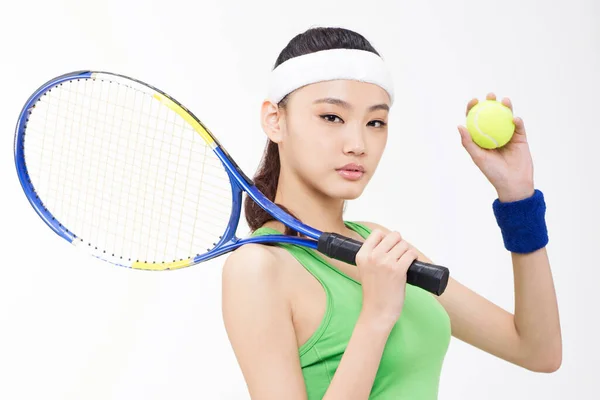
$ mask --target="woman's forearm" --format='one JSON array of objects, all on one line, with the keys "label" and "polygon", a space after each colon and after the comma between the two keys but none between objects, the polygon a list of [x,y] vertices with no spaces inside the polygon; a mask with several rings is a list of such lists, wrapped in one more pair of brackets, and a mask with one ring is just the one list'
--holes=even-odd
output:
[{"label": "woman's forearm", "polygon": [[512,253],[515,293],[515,310],[514,315],[515,325],[523,344],[523,348],[527,349],[528,358],[536,370],[546,370],[550,372],[556,370],[560,365],[562,357],[561,332],[557,302],[552,275],[546,249],[542,248],[534,252],[526,254]]},{"label": "woman's forearm", "polygon": [[323,400],[336,400],[340,399],[349,400],[363,400],[368,398],[378,369],[383,351],[389,335],[394,324],[392,321],[381,322],[365,313],[361,313],[347,347]]}]

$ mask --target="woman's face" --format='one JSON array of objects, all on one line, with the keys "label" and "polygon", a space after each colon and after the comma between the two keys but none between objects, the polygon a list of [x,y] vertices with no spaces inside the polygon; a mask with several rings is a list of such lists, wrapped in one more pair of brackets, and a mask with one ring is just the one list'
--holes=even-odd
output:
[{"label": "woman's face", "polygon": [[386,91],[377,85],[350,80],[335,80],[308,85],[297,90],[290,94],[286,109],[282,116],[280,150],[282,168],[287,168],[301,179],[305,183],[329,197],[343,199],[353,199],[359,196],[373,175],[380,160],[387,141],[388,129],[387,125],[390,99]]}]

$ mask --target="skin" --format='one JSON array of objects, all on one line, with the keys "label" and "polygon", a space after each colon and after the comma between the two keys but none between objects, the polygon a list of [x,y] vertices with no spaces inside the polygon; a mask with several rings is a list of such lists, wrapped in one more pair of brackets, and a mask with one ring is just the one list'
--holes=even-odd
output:
[{"label": "skin", "polygon": [[[375,172],[387,141],[389,96],[377,85],[347,80],[338,80],[308,85],[292,93],[285,111],[266,100],[261,109],[262,126],[268,137],[280,146],[281,172],[275,201],[284,205],[307,224],[324,231],[336,232],[363,241],[359,235],[345,227],[342,216],[344,200],[355,199],[360,195]],[[318,327],[324,314],[326,298],[322,286],[286,251],[275,246],[245,245],[229,255],[223,269],[223,317],[228,336],[252,397],[263,399],[306,399],[306,393],[297,350]],[[553,372],[560,367],[562,355],[561,333],[555,292],[547,254],[544,248],[529,254],[512,254],[515,303],[514,313],[510,313],[451,278],[444,294],[436,298],[449,314],[453,336],[490,354],[532,371]],[[414,259],[434,262],[396,232],[371,222],[363,222],[373,230],[357,256],[357,267],[324,257],[332,264],[361,283],[363,291],[363,308],[343,357],[324,399],[368,399],[386,340],[402,309],[407,268]],[[501,201],[512,201],[528,197],[533,193],[533,170],[523,122],[520,118],[515,118],[516,131],[510,143],[501,150],[484,150],[474,144],[463,125],[458,127],[463,146],[477,166],[496,189]],[[366,173],[357,181],[344,180],[336,170],[351,162],[362,165]],[[265,225],[283,232],[284,226],[272,220]],[[474,99],[467,104],[466,112],[478,102]],[[509,98],[502,103],[512,108]],[[495,94],[489,93],[487,99],[495,99]]]}]

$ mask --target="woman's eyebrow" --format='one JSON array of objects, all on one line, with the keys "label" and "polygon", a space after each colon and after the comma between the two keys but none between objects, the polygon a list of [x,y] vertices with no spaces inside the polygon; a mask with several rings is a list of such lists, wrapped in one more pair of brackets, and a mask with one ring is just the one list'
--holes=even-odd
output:
[{"label": "woman's eyebrow", "polygon": [[[318,99],[313,102],[313,104],[327,103],[340,106],[347,109],[351,109],[353,108],[351,104],[343,100],[338,98],[327,97],[325,98]],[[382,110],[389,111],[389,106],[384,103],[380,104],[377,104],[369,107],[368,110],[370,112],[378,110]]]}]

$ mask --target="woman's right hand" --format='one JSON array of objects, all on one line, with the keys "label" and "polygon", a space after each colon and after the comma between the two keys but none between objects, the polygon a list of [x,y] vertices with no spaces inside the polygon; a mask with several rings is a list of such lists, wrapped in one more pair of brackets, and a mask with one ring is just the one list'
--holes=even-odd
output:
[{"label": "woman's right hand", "polygon": [[363,296],[362,313],[367,317],[393,326],[399,317],[404,304],[406,281],[406,274],[409,267],[418,256],[416,251],[404,240],[398,232],[393,231],[386,233],[378,229],[374,229],[365,241],[356,256],[356,262],[362,286]]}]

